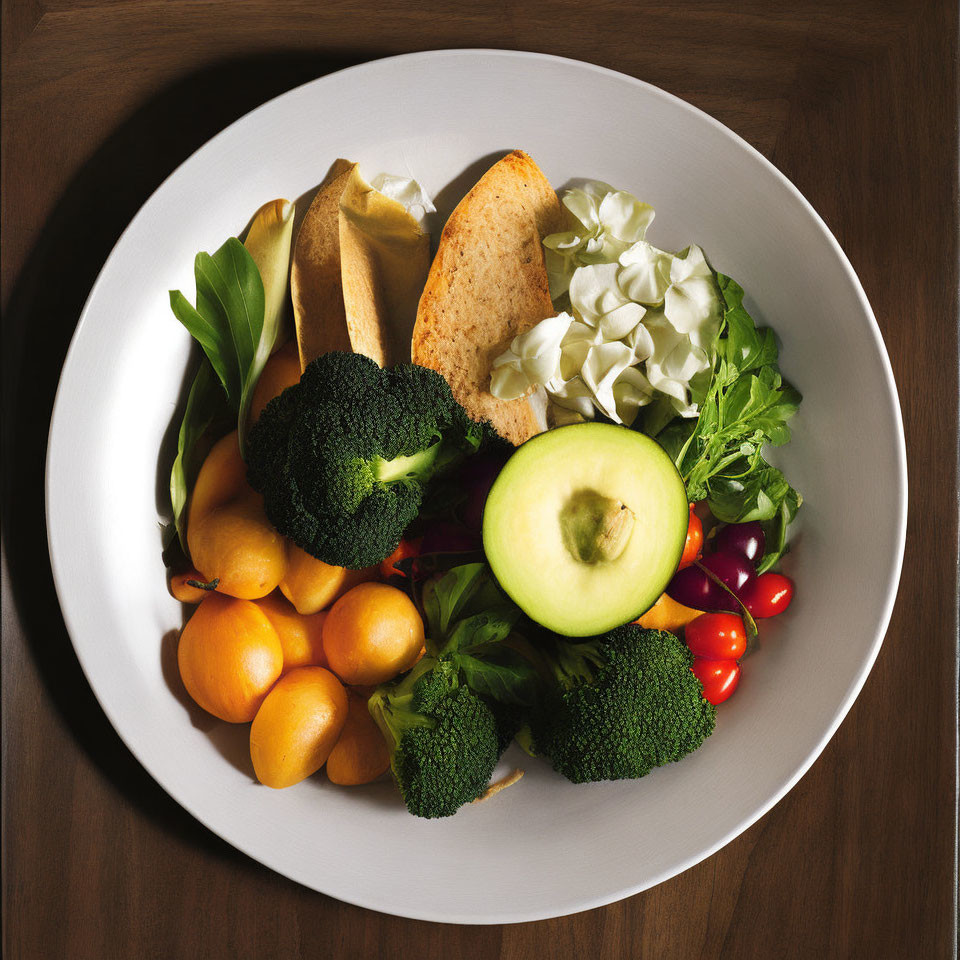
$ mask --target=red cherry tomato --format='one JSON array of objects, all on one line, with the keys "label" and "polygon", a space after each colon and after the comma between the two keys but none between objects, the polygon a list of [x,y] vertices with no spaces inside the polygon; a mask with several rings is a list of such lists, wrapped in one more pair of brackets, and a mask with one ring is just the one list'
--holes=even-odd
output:
[{"label": "red cherry tomato", "polygon": [[746,651],[746,633],[741,617],[730,613],[705,613],[692,621],[685,627],[685,639],[688,647],[695,656],[709,660],[739,660]]},{"label": "red cherry tomato", "polygon": [[731,696],[737,687],[740,678],[741,670],[740,664],[733,660],[716,660],[696,658],[691,669],[704,688],[704,697],[712,704],[717,705],[723,702]]},{"label": "red cherry tomato", "polygon": [[761,575],[752,583],[748,584],[741,598],[747,609],[754,618],[770,618],[783,612],[790,604],[793,596],[794,588],[792,580],[781,574],[768,572]]},{"label": "red cherry tomato", "polygon": [[690,504],[688,527],[684,549],[678,568],[683,569],[691,564],[700,556],[703,540],[703,529],[701,520],[694,512],[695,503]]}]

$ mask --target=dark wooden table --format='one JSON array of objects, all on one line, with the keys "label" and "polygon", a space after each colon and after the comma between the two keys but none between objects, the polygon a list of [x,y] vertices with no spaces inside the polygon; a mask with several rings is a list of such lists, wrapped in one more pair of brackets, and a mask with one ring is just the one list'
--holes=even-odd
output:
[{"label": "dark wooden table", "polygon": [[[217,2],[122,0],[3,0],[2,290],[3,304],[3,949],[9,960],[139,958],[458,957],[949,958],[955,951],[955,858],[957,514],[957,13],[955,0],[848,0],[844,2],[696,0],[677,2],[396,2],[375,7],[360,0]],[[52,399],[67,343],[93,279],[123,227],[165,176],[219,129],[278,92],[348,64],[414,49],[457,46],[522,47],[594,61],[650,81],[703,108],[750,141],[793,180],[828,222],[859,273],[883,330],[901,393],[911,473],[909,534],[899,601],[879,659],[857,703],[813,769],[773,811],[718,854],[662,886],[607,908],[553,921],[507,927],[454,927],[386,917],[322,897],[262,868],[209,833],[161,791],[121,744],[80,673],[51,586],[43,513],[43,458]]]}]

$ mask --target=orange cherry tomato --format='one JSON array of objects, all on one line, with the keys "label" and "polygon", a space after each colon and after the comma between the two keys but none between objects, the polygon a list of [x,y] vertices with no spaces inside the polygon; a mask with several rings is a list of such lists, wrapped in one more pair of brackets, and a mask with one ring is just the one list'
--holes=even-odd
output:
[{"label": "orange cherry tomato", "polygon": [[695,504],[691,503],[689,507],[689,518],[685,544],[683,552],[678,569],[683,569],[693,563],[700,555],[703,542],[703,528],[701,520],[694,511]]},{"label": "orange cherry tomato", "polygon": [[746,634],[741,617],[731,613],[719,612],[712,612],[701,615],[686,625],[684,637],[688,647],[695,656],[709,660],[739,660],[746,651]]}]

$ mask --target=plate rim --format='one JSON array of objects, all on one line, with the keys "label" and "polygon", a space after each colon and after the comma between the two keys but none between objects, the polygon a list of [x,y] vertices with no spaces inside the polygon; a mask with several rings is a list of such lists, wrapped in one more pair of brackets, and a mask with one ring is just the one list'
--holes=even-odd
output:
[{"label": "plate rim", "polygon": [[[116,240],[87,295],[62,364],[48,430],[44,474],[45,520],[51,572],[66,630],[87,683],[121,741],[156,784],[197,821],[244,856],[312,890],[345,903],[386,914],[430,922],[487,925],[536,921],[570,915],[614,903],[667,881],[715,854],[767,814],[803,777],[822,754],[859,695],[879,654],[897,600],[905,547],[908,509],[908,475],[902,409],[890,359],[876,318],[856,271],[830,228],[796,185],[774,164],[736,132],[700,108],[647,81],[587,61],[533,51],[477,47],[424,50],[368,60],[316,77],[273,97],[237,118],[201,145],[175,167],[147,197]],[[449,915],[431,909],[392,911],[357,897],[349,898],[320,889],[317,885],[238,846],[168,786],[128,741],[121,724],[101,698],[82,652],[73,639],[72,616],[57,558],[51,515],[54,482],[51,465],[63,404],[64,376],[72,361],[97,292],[127,234],[157,194],[194,159],[211,148],[232,129],[286,97],[295,96],[300,90],[376,66],[421,63],[453,57],[474,58],[480,56],[558,63],[585,69],[638,87],[709,124],[767,168],[799,202],[837,258],[868,321],[868,329],[880,360],[888,405],[895,431],[896,485],[898,489],[894,563],[889,570],[885,599],[871,648],[822,737],[793,774],[777,791],[713,844],[648,880],[590,898],[568,897],[577,901],[572,907],[566,903],[557,910],[499,912],[480,915]]]}]

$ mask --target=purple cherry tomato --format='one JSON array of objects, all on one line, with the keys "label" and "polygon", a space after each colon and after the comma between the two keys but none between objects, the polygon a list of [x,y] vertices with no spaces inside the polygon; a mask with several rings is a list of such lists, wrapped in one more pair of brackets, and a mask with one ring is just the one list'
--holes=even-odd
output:
[{"label": "purple cherry tomato", "polygon": [[746,523],[738,524],[731,524],[722,528],[719,532],[714,542],[716,551],[738,554],[751,561],[756,561],[763,556],[765,548],[765,536],[759,520]]},{"label": "purple cherry tomato", "polygon": [[668,595],[678,602],[693,609],[710,611],[729,610],[734,601],[697,566],[691,565],[680,570],[676,573],[667,588]]},{"label": "purple cherry tomato", "polygon": [[[746,588],[752,583],[756,576],[753,564],[745,557],[739,554],[725,551],[716,551],[703,559],[702,564],[718,577],[737,597],[741,597]],[[739,610],[733,599],[728,597],[732,610]]]}]

